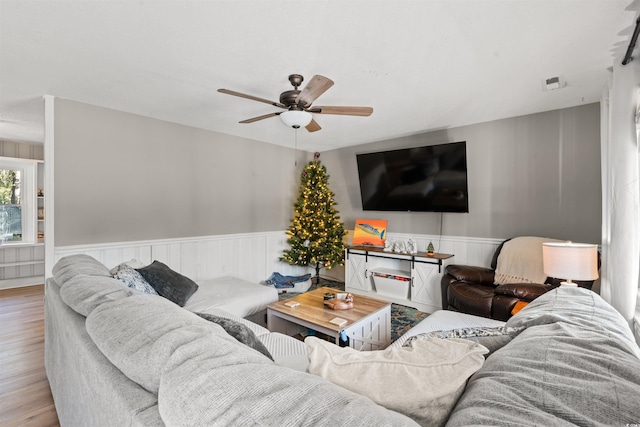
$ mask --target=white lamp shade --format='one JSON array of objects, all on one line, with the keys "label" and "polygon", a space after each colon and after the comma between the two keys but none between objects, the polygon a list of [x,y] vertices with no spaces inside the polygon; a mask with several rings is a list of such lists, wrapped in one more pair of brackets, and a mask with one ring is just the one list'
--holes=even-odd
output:
[{"label": "white lamp shade", "polygon": [[307,126],[311,121],[313,117],[312,117],[311,113],[304,111],[292,110],[282,112],[279,116],[283,123],[289,127],[298,128]]},{"label": "white lamp shade", "polygon": [[543,244],[543,265],[544,273],[549,277],[571,281],[576,280],[594,280],[598,278],[598,258],[597,245],[576,243],[569,242],[563,243],[554,243],[548,242]]}]

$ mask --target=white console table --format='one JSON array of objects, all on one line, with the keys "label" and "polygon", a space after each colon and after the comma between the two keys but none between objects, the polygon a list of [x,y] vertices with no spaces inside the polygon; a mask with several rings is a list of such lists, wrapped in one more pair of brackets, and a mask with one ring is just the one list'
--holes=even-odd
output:
[{"label": "white console table", "polygon": [[[386,252],[381,248],[362,246],[351,246],[346,249],[345,264],[345,289],[350,292],[361,294],[412,307],[424,312],[431,313],[442,308],[440,285],[442,268],[447,265],[454,255],[437,253],[432,256],[427,256],[426,252],[420,252],[416,254],[404,254],[392,252]],[[409,278],[408,282],[398,281],[397,290],[387,288],[379,293],[374,285],[375,277],[383,273],[390,273]]]}]

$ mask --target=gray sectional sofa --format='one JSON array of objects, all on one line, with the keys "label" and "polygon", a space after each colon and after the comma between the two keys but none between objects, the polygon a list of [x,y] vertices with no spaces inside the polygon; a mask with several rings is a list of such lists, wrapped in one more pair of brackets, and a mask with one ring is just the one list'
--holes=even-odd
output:
[{"label": "gray sectional sofa", "polygon": [[53,278],[46,281],[45,304],[45,365],[61,426],[171,426],[258,425],[286,426],[387,425],[392,426],[416,425],[411,419],[377,405],[365,397],[350,392],[319,377],[300,371],[300,348],[305,359],[304,343],[283,335],[274,333],[238,318],[234,319],[250,326],[272,355],[276,362],[234,339],[217,324],[210,322],[159,296],[144,294],[126,287],[112,276],[108,268],[89,256],[75,255],[61,259],[54,267]]},{"label": "gray sectional sofa", "polygon": [[[394,426],[417,425],[415,421],[315,375],[304,372],[305,344],[220,311],[214,314],[234,320],[250,328],[273,357],[274,361],[232,337],[221,327],[157,295],[146,295],[123,286],[104,265],[83,254],[60,259],[45,287],[45,364],[61,426]],[[640,352],[625,321],[597,295],[587,290],[560,288],[542,296],[507,322],[507,330],[518,332],[504,338],[470,380],[447,420],[447,425],[621,425],[640,422]]]}]

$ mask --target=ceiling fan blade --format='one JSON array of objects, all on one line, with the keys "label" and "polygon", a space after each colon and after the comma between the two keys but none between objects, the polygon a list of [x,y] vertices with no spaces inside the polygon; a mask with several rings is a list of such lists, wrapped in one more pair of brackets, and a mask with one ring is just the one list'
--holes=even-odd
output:
[{"label": "ceiling fan blade", "polygon": [[251,123],[265,119],[280,115],[282,113],[280,112],[274,112],[276,113],[272,113],[252,118],[244,120],[239,122],[244,124]]},{"label": "ceiling fan blade", "polygon": [[248,99],[269,104],[281,108],[288,108],[281,103],[257,97],[226,89],[218,89],[218,92],[230,95]]},{"label": "ceiling fan blade", "polygon": [[321,128],[317,122],[313,119],[312,119],[310,123],[305,127],[308,132],[313,132],[321,130]]},{"label": "ceiling fan blade", "polygon": [[304,106],[309,106],[316,99],[330,88],[335,83],[330,79],[320,75],[314,75],[311,79],[307,84],[303,90],[299,93],[295,100],[296,105],[302,102]]},{"label": "ceiling fan blade", "polygon": [[326,114],[342,115],[361,116],[370,116],[373,111],[373,107],[366,107],[344,106],[316,106],[306,111],[313,113]]}]

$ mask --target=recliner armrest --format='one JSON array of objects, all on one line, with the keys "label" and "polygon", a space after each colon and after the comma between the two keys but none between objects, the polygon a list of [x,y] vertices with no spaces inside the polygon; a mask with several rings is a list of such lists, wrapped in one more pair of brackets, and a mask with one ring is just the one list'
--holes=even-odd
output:
[{"label": "recliner armrest", "polygon": [[494,286],[494,279],[495,273],[493,269],[475,266],[457,265],[452,264],[447,266],[445,270],[445,273],[455,278],[456,280],[474,284],[489,286]]},{"label": "recliner armrest", "polygon": [[520,300],[529,302],[554,288],[553,286],[548,284],[526,283],[514,283],[512,284],[503,284],[496,287],[494,291],[496,294],[510,296],[517,298]]}]

